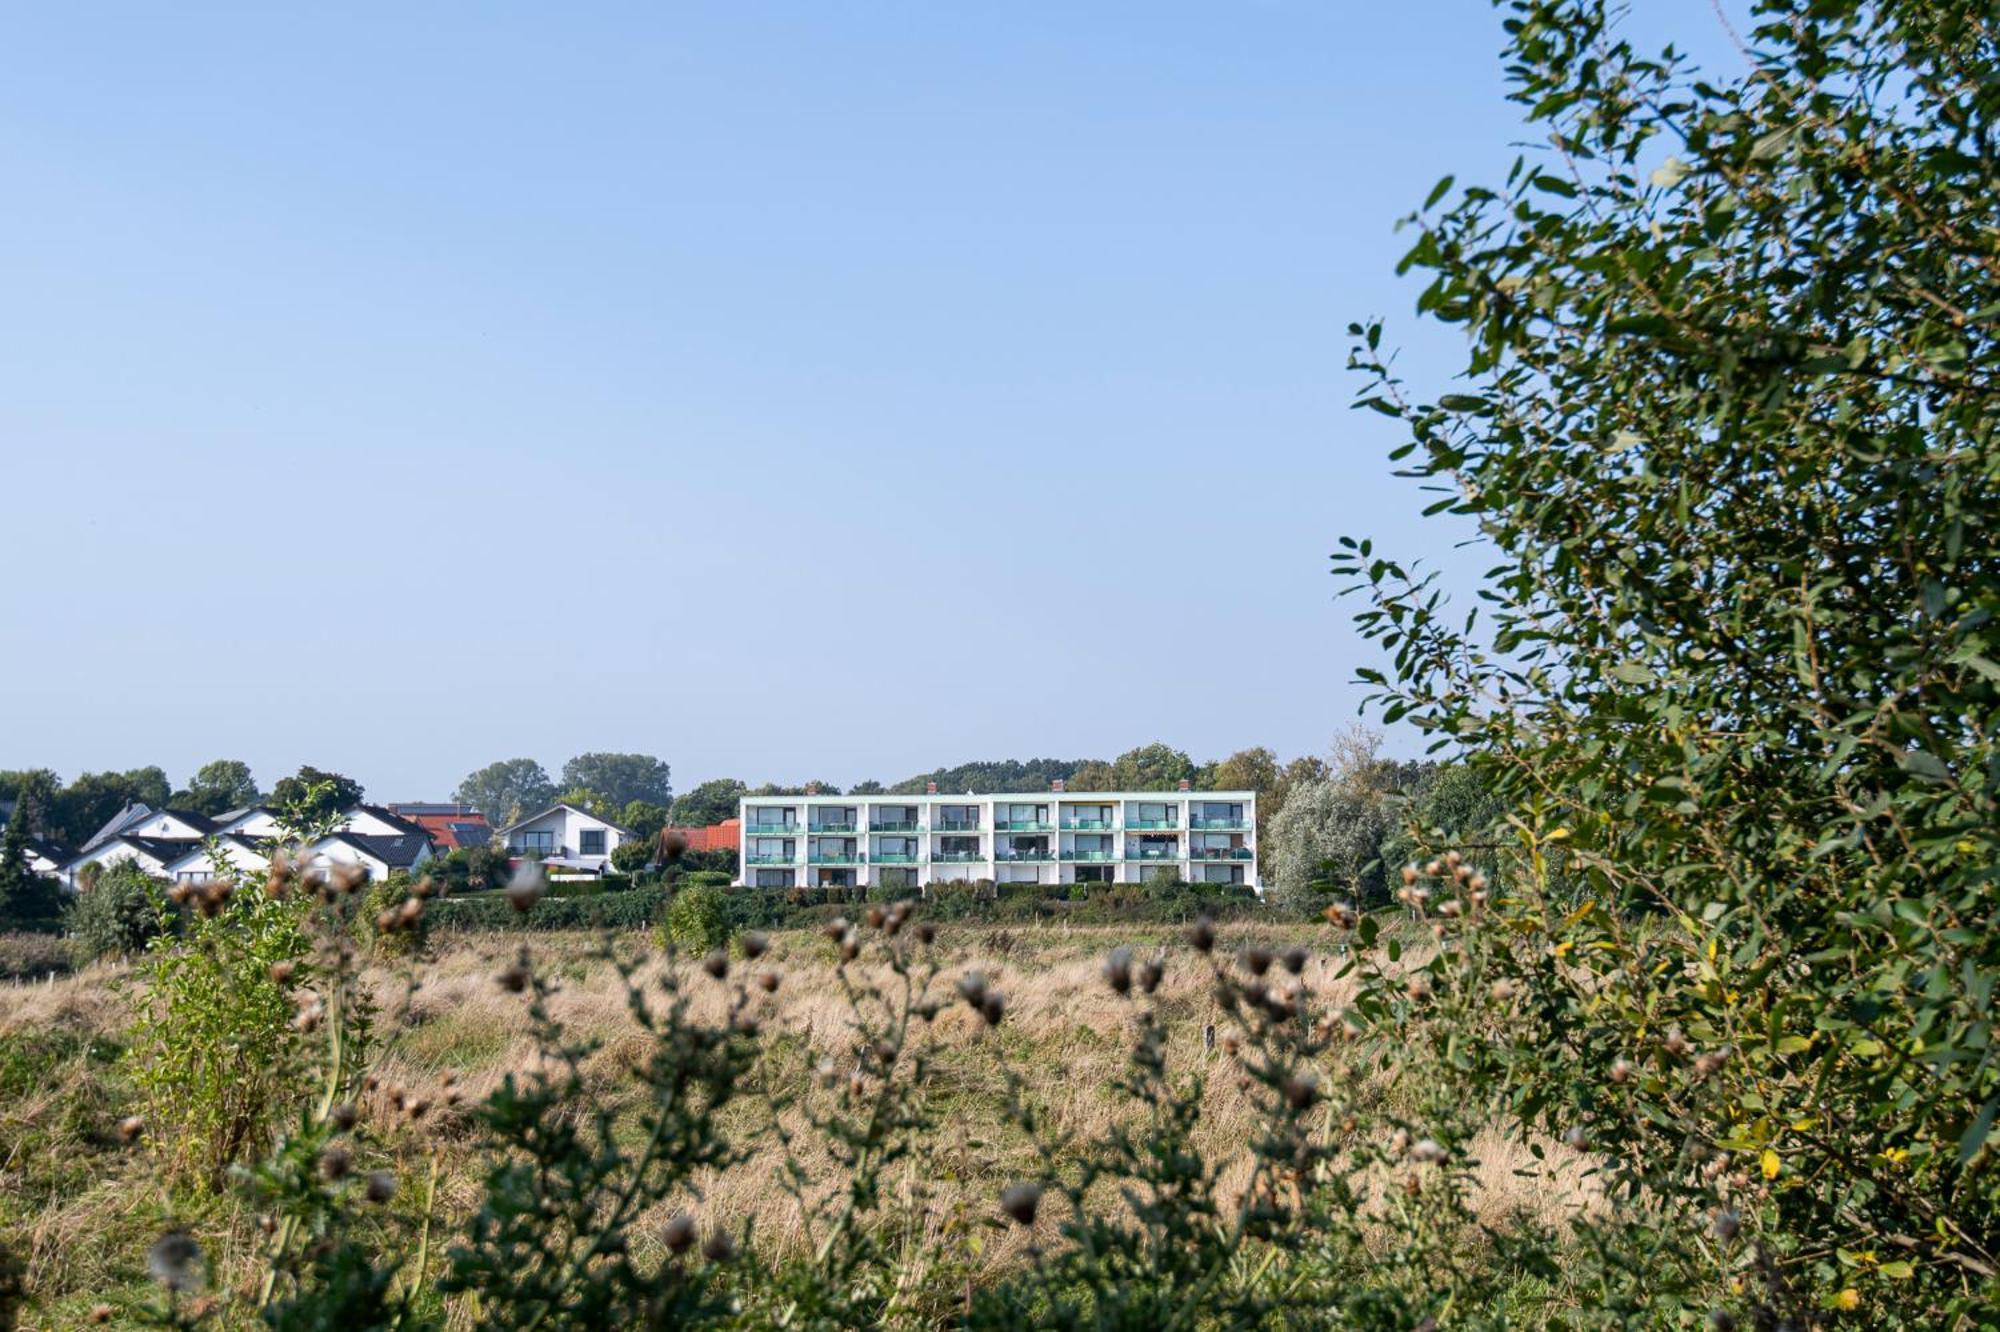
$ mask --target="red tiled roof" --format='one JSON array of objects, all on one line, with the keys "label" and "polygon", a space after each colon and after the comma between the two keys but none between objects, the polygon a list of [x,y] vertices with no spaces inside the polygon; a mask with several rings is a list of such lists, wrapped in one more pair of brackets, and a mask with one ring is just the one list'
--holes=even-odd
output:
[{"label": "red tiled roof", "polygon": [[468,814],[400,814],[401,818],[422,828],[439,847],[446,851],[460,849],[465,843],[461,842],[457,826],[474,825],[480,828],[487,828],[490,835],[490,827],[483,816],[475,812]]}]

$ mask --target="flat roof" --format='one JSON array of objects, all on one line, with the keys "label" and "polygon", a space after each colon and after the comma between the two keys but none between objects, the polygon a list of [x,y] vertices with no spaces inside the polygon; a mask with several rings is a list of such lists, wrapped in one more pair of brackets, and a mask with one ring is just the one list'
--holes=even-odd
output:
[{"label": "flat roof", "polygon": [[958,803],[993,800],[1028,802],[1050,800],[1084,803],[1105,803],[1122,800],[1156,801],[1161,799],[1254,800],[1257,794],[1251,791],[1156,790],[1111,792],[1079,791],[1000,792],[967,794],[954,792],[851,795],[746,796],[739,799],[739,806],[758,804],[776,805],[817,802],[896,804],[925,801]]}]

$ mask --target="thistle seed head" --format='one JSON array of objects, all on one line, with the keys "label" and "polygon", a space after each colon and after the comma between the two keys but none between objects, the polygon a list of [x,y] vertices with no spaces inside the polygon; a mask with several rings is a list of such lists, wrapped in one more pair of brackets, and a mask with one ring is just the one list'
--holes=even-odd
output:
[{"label": "thistle seed head", "polygon": [[517,913],[525,914],[540,900],[547,890],[546,878],[538,862],[525,859],[510,878],[505,890],[506,898]]},{"label": "thistle seed head", "polygon": [[696,1235],[696,1225],[692,1218],[683,1212],[670,1217],[665,1224],[662,1234],[663,1243],[670,1253],[677,1255],[683,1254],[693,1245]]},{"label": "thistle seed head", "polygon": [[1018,1224],[1024,1227],[1032,1226],[1036,1220],[1042,1191],[1039,1185],[1032,1183],[1018,1183],[1009,1186],[1001,1191],[1000,1202],[1002,1210]]},{"label": "thistle seed head", "polygon": [[1111,950],[1103,963],[1102,972],[1107,984],[1117,993],[1122,995],[1129,993],[1131,986],[1132,957],[1129,947],[1121,945]]}]

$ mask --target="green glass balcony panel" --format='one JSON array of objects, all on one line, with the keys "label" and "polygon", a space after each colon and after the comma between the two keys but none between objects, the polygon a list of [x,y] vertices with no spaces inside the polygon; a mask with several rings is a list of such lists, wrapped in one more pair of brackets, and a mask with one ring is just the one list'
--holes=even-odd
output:
[{"label": "green glass balcony panel", "polygon": [[1110,861],[1117,859],[1116,853],[1109,851],[1092,851],[1074,850],[1061,853],[1061,859],[1065,861],[1081,861],[1085,862]]},{"label": "green glass balcony panel", "polygon": [[1190,853],[1192,858],[1211,860],[1247,860],[1252,858],[1253,852],[1248,848],[1195,848]]},{"label": "green glass balcony panel", "polygon": [[811,825],[810,831],[816,834],[822,833],[833,834],[850,834],[856,831],[856,825],[852,823],[825,823]]},{"label": "green glass balcony panel", "polygon": [[1190,820],[1190,828],[1205,830],[1219,830],[1226,831],[1247,829],[1248,821],[1242,818],[1196,818]]},{"label": "green glass balcony panel", "polygon": [[919,832],[923,830],[921,825],[914,821],[875,821],[870,824],[871,831],[880,832]]},{"label": "green glass balcony panel", "polygon": [[1005,863],[1045,863],[1055,860],[1055,853],[1047,851],[1037,852],[1004,852],[994,856],[997,861]]},{"label": "green glass balcony panel", "polygon": [[919,858],[916,854],[904,853],[875,853],[871,858],[871,864],[905,865],[917,863]]},{"label": "green glass balcony panel", "polygon": [[1042,832],[1055,830],[1055,826],[1052,822],[1033,820],[996,821],[995,826],[996,830],[1006,832]]},{"label": "green glass balcony panel", "polygon": [[749,825],[746,829],[747,834],[752,837],[768,836],[775,837],[795,836],[800,830],[797,825],[788,825],[772,824],[770,825]]},{"label": "green glass balcony panel", "polygon": [[1175,830],[1179,827],[1177,820],[1136,820],[1128,819],[1125,826],[1129,830]]},{"label": "green glass balcony panel", "polygon": [[948,819],[941,818],[935,822],[933,831],[942,832],[975,832],[980,830],[982,826],[978,820]]},{"label": "green glass balcony panel", "polygon": [[861,857],[853,852],[843,854],[816,854],[809,856],[808,863],[815,865],[856,865],[862,863]]},{"label": "green glass balcony panel", "polygon": [[933,863],[975,863],[983,861],[986,857],[982,853],[976,852],[937,852],[932,855]]},{"label": "green glass balcony panel", "polygon": [[778,854],[752,854],[748,859],[748,863],[752,865],[781,865],[788,866],[796,863],[796,858],[790,855]]},{"label": "green glass balcony panel", "polygon": [[1128,861],[1149,860],[1177,860],[1181,858],[1177,848],[1161,848],[1127,847],[1124,858]]},{"label": "green glass balcony panel", "polygon": [[1069,822],[1063,825],[1066,830],[1097,831],[1107,831],[1114,828],[1115,824],[1111,820],[1080,819]]}]

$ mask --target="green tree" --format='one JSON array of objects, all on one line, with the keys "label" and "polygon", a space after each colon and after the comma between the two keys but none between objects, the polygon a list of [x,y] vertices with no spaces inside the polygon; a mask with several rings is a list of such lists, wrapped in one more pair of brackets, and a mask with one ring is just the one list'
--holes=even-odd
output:
[{"label": "green tree", "polygon": [[1192,780],[1195,766],[1187,754],[1156,741],[1121,754],[1112,764],[1113,789],[1136,791],[1171,790],[1182,780]]},{"label": "green tree", "polygon": [[586,753],[570,759],[562,768],[560,784],[565,789],[583,788],[600,793],[615,809],[635,800],[666,806],[670,805],[673,797],[668,763],[655,757],[634,753]]},{"label": "green tree", "polygon": [[72,939],[75,958],[79,965],[103,958],[132,956],[141,951],[162,928],[165,902],[163,886],[129,862],[121,862],[99,875],[86,891],[75,893],[66,905],[63,922]]},{"label": "green tree", "polygon": [[189,781],[188,786],[171,797],[172,807],[211,816],[255,804],[262,796],[247,764],[239,760],[219,759],[203,765]]},{"label": "green tree", "polygon": [[1079,763],[1065,780],[1066,790],[1085,792],[1110,791],[1119,789],[1116,784],[1117,778],[1111,764],[1101,760],[1092,759]]},{"label": "green tree", "polygon": [[128,804],[142,803],[156,809],[167,807],[172,791],[163,770],[154,765],[122,772],[83,773],[53,797],[48,833],[66,845],[79,845]]},{"label": "green tree", "polygon": [[454,799],[477,809],[496,827],[504,827],[545,809],[555,802],[556,789],[543,767],[531,758],[518,758],[494,762],[468,775],[455,790]]},{"label": "green tree", "polygon": [[[1641,55],[1594,0],[1510,5],[1510,93],[1549,142],[1497,187],[1434,190],[1404,264],[1427,277],[1418,308],[1463,333],[1465,370],[1436,395],[1396,378],[1375,325],[1356,328],[1363,405],[1401,423],[1400,460],[1460,523],[1475,523],[1493,552],[1475,623],[1422,570],[1348,537],[1334,567],[1365,602],[1358,623],[1388,649],[1387,669],[1366,672],[1382,715],[1464,748],[1513,814],[1521,855],[1467,950],[1508,1000],[1486,1037],[1463,1043],[1468,1092],[1485,1078],[1530,1134],[1568,1134],[1605,1165],[1605,1195],[1639,1202],[1580,1225],[1605,1267],[1566,1272],[1582,1300],[1634,1269],[1656,1301],[1726,1276],[1743,1288],[1740,1325],[1824,1326],[1823,1308],[1863,1307],[1867,1326],[1976,1326],[2000,1312],[2000,1174],[1990,1136],[2000,1102],[2000,1063],[1987,1056],[2000,958],[1992,869],[2000,860],[2000,384],[1999,57],[1989,8],[1956,3],[1759,0],[1745,73],[1696,71],[1681,54]],[[1669,1238],[1714,1230],[1717,1213],[1743,1241],[1695,1250]],[[1752,1165],[1742,1189],[1709,1167],[1721,1152]]]},{"label": "green tree", "polygon": [[633,834],[636,839],[651,843],[669,822],[669,811],[662,806],[644,801],[631,801],[612,820]]},{"label": "green tree", "polygon": [[679,827],[696,827],[712,825],[737,816],[739,800],[748,793],[745,784],[733,778],[718,778],[703,782],[676,798],[672,804],[669,822]]},{"label": "green tree", "polygon": [[30,769],[0,772],[0,802],[12,802],[17,809],[25,803],[29,814],[29,835],[60,836],[53,822],[56,812],[56,798],[63,786],[55,771],[48,769]]},{"label": "green tree", "polygon": [[53,882],[33,873],[27,862],[28,813],[24,804],[18,802],[0,840],[0,930],[45,929],[57,919],[60,911],[59,889]]},{"label": "green tree", "polygon": [[336,816],[361,802],[365,790],[360,783],[340,774],[304,765],[292,776],[281,779],[271,791],[271,803],[294,814],[300,820],[317,823]]},{"label": "green tree", "polygon": [[874,795],[887,793],[887,789],[883,783],[874,779],[867,779],[854,785],[849,793],[855,795]]}]

